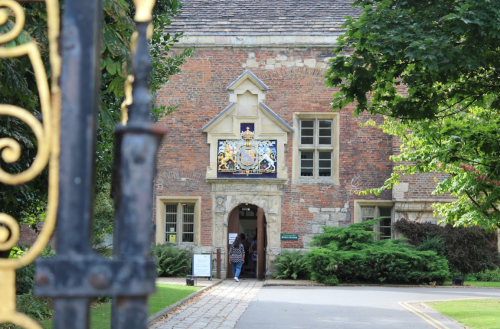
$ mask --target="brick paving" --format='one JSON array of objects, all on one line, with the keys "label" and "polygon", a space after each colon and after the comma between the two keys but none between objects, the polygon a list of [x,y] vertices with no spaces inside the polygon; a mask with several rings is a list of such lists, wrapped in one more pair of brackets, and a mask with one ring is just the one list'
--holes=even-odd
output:
[{"label": "brick paving", "polygon": [[214,328],[233,329],[240,317],[245,311],[254,297],[263,285],[262,281],[249,279],[247,280],[241,280],[239,283],[232,280],[226,280],[220,284],[208,290],[170,313],[167,318],[158,321],[150,326],[150,329],[181,329],[190,328],[194,329],[203,328],[209,329]]}]

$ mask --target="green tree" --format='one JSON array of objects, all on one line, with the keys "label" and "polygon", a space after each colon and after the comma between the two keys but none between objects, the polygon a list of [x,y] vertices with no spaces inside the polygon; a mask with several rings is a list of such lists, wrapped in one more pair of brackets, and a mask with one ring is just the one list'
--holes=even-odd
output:
[{"label": "green tree", "polygon": [[[94,234],[99,240],[104,234],[112,232],[113,208],[109,195],[110,191],[111,171],[113,160],[113,147],[115,125],[120,121],[121,115],[120,107],[124,97],[124,81],[130,73],[130,38],[135,29],[135,24],[133,20],[134,8],[132,0],[104,0],[103,42],[101,66],[102,75],[101,79],[99,123],[96,156],[96,197]],[[176,0],[158,0],[153,15],[154,33],[151,42],[151,50],[153,71],[149,87],[153,94],[175,74],[180,71],[180,66],[191,54],[190,49],[173,56],[167,56],[168,49],[181,37],[181,33],[173,35],[163,35],[164,27],[171,23],[171,18],[181,11],[181,3]],[[35,115],[39,114],[39,104],[36,86],[29,61],[25,58],[0,60],[0,103],[14,104],[26,109]],[[2,184],[0,188],[0,209],[22,221],[36,222],[43,216],[44,208],[39,205],[46,203],[47,176],[45,171],[41,176],[28,184],[17,186],[9,186]],[[46,69],[50,77],[50,69],[47,50],[48,46],[45,4],[35,3],[22,3],[26,14],[25,32],[6,47],[23,43],[32,38],[39,44]],[[0,117],[0,137],[13,137],[21,143],[23,150],[22,159],[14,164],[0,163],[4,169],[14,173],[19,172],[30,164],[36,153],[36,140],[27,126],[15,119],[7,117]],[[153,114],[156,119],[173,111],[175,107],[160,106],[153,109]],[[9,22],[1,27],[2,31],[9,30],[13,22]],[[39,213],[33,213],[33,204],[37,205],[36,209]]]},{"label": "green tree", "polygon": [[[130,38],[135,29],[135,24],[132,19],[135,12],[132,0],[106,0],[104,4],[105,20],[103,38],[103,51],[101,63],[101,68],[103,72],[101,86],[101,110],[99,116],[99,128],[97,140],[96,159],[96,196],[94,230],[94,237],[100,240],[104,235],[112,232],[113,226],[113,205],[110,195],[115,125],[121,120],[121,111],[120,107],[124,98],[124,85],[126,77],[130,74]],[[187,49],[175,56],[165,56],[171,46],[181,38],[182,33],[172,35],[168,34],[164,35],[164,28],[171,24],[171,18],[181,12],[181,3],[176,0],[157,0],[153,13],[153,23],[154,29],[150,48],[152,60],[152,68],[150,84],[150,90],[153,95],[152,119],[156,120],[165,115],[172,113],[177,107],[156,106],[154,96],[163,85],[168,82],[171,76],[180,72],[180,67],[192,53],[192,49]]]},{"label": "green tree", "polygon": [[434,207],[438,214],[444,217],[446,222],[465,226],[480,225],[486,228],[499,228],[500,222],[500,144],[500,114],[498,110],[480,107],[470,107],[466,110],[455,113],[451,109],[445,112],[451,114],[440,119],[426,119],[406,121],[396,120],[387,117],[384,123],[380,126],[384,132],[397,136],[402,141],[400,154],[394,155],[391,159],[399,164],[394,167],[395,171],[381,188],[365,191],[377,194],[397,184],[401,176],[426,173],[443,173],[445,178],[437,182],[434,194],[440,194],[449,193],[458,199],[449,203],[436,203]]},{"label": "green tree", "polygon": [[[471,106],[489,106],[494,109],[499,109],[498,92],[500,88],[500,57],[498,51],[500,47],[500,2],[491,0],[357,0],[354,5],[363,9],[359,19],[347,19],[345,35],[339,37],[335,52],[338,56],[333,59],[328,74],[328,84],[341,90],[334,96],[333,109],[340,109],[356,100],[356,114],[364,111],[396,117],[405,118],[440,117],[448,109],[462,111]],[[346,57],[345,52],[351,53]]]},{"label": "green tree", "polygon": [[346,32],[339,39],[327,76],[327,84],[338,89],[332,103],[333,109],[340,109],[349,103],[355,102],[355,115],[367,110],[370,114],[383,114],[386,120],[381,129],[402,139],[401,153],[391,159],[402,163],[382,188],[366,192],[377,193],[394,185],[402,175],[433,172],[446,173],[448,178],[438,183],[435,194],[450,192],[459,199],[453,203],[436,205],[438,211],[448,222],[463,225],[482,225],[486,227],[498,227],[500,220],[499,212],[500,194],[499,92],[500,88],[500,2],[487,0],[444,0],[434,1],[358,0],[354,5],[361,8],[362,13],[359,18],[349,18],[346,23]]}]

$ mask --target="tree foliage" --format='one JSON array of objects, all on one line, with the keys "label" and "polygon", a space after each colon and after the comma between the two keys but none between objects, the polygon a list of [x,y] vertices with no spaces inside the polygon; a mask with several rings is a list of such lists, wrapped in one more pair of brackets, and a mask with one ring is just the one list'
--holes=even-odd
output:
[{"label": "tree foliage", "polygon": [[487,0],[445,0],[433,1],[359,0],[354,3],[363,10],[359,19],[348,18],[345,35],[341,36],[327,76],[329,85],[338,89],[332,104],[334,109],[342,109],[347,103],[356,102],[356,114],[366,111],[385,116],[385,123],[380,127],[387,133],[399,137],[402,142],[400,154],[393,156],[392,160],[398,163],[393,174],[381,188],[366,191],[372,193],[378,193],[397,184],[403,175],[439,172],[446,178],[436,184],[435,194],[449,193],[458,199],[454,202],[435,205],[438,214],[444,217],[446,221],[458,225],[481,225],[495,229],[500,223],[500,117],[500,71],[500,2]]},{"label": "tree foliage", "polygon": [[390,158],[399,164],[394,167],[395,171],[381,188],[369,190],[370,193],[378,194],[398,183],[401,177],[406,175],[432,173],[442,173],[443,178],[436,182],[435,194],[451,194],[457,200],[447,203],[438,203],[434,205],[437,214],[443,217],[446,222],[468,226],[480,225],[491,229],[498,228],[500,224],[500,212],[499,208],[500,194],[500,129],[500,112],[490,108],[470,107],[469,109],[443,117],[439,120],[433,119],[424,119],[412,121],[403,121],[387,118],[380,127],[385,132],[399,137],[402,141],[400,153]]},{"label": "tree foliage", "polygon": [[[36,116],[40,116],[40,106],[34,74],[28,58],[25,56],[0,60],[0,103],[15,105],[26,109]],[[33,216],[36,217],[44,213],[47,193],[47,172],[45,171],[35,179],[25,184],[16,186],[0,184],[0,210],[17,218],[24,217],[25,221],[33,226],[39,220],[33,221]],[[22,148],[21,157],[16,163],[6,163],[0,160],[0,167],[8,173],[18,173],[27,169],[32,163],[37,151],[37,142],[33,133],[24,123],[16,118],[5,116],[0,116],[0,138],[9,137],[19,142]],[[47,72],[50,72],[48,64],[46,25],[46,15],[40,4],[36,4],[25,7],[26,23],[24,31],[14,40],[4,45],[6,47],[13,47],[28,42],[33,38],[42,44],[42,56]],[[13,27],[14,23],[10,20],[0,27],[0,33],[5,33]]]},{"label": "tree foliage", "polygon": [[[497,245],[497,234],[494,232],[488,232],[479,227],[453,227],[450,225],[442,226],[430,223],[418,223],[402,219],[394,223],[394,228],[405,236],[413,246],[418,246],[417,250],[434,250],[439,254],[441,250],[448,261],[450,269],[453,273],[467,274],[475,273],[499,267],[500,257]],[[436,244],[436,239],[440,242]]]},{"label": "tree foliage", "polygon": [[[100,104],[96,157],[96,193],[99,197],[96,200],[95,234],[101,237],[112,230],[113,213],[109,197],[115,124],[120,120],[121,113],[120,106],[124,97],[124,83],[127,76],[131,73],[130,38],[135,29],[133,18],[135,10],[132,0],[103,0],[104,13],[102,41]],[[157,0],[153,15],[154,32],[150,45],[153,69],[149,87],[153,94],[175,74],[180,71],[180,66],[192,52],[187,50],[175,56],[167,56],[166,53],[182,34],[163,35],[164,27],[171,23],[171,18],[181,11],[181,3],[176,0]],[[0,103],[17,105],[26,109],[35,115],[39,115],[39,101],[33,73],[28,58],[20,58],[0,60]],[[40,205],[46,202],[47,177],[46,170],[40,177],[27,184],[16,186],[0,185],[0,209],[23,221],[31,217],[43,214],[43,206],[41,212],[33,214],[29,208],[33,204]],[[39,44],[43,61],[50,78],[50,68],[48,60],[47,18],[44,3],[22,2],[26,15],[26,25],[23,33],[7,47],[34,39]],[[30,165],[36,153],[36,141],[28,127],[17,119],[1,116],[0,121],[0,137],[12,137],[20,142],[23,150],[21,160],[14,164],[7,164],[1,161],[0,165],[11,173],[19,172]],[[152,111],[156,119],[173,111],[175,107],[154,107]],[[11,27],[13,21],[9,22],[0,28],[3,32]]]},{"label": "tree foliage", "polygon": [[483,106],[487,104],[494,109],[500,109],[498,94],[500,87],[500,57],[498,53],[500,46],[500,2],[493,0],[357,0],[354,5],[360,7],[364,13],[357,19],[351,18],[345,23],[346,31],[339,39],[335,52],[338,56],[333,59],[328,74],[328,84],[341,89],[334,97],[333,108],[340,109],[356,100],[356,113],[364,111],[403,118],[439,117],[448,109],[460,111],[472,106]]}]

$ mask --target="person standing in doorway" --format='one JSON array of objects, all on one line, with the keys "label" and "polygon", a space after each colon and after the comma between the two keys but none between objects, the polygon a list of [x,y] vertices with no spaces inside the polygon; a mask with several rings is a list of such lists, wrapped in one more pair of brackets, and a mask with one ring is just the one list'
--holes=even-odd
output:
[{"label": "person standing in doorway", "polygon": [[233,272],[234,278],[236,282],[239,282],[239,277],[241,270],[242,265],[244,261],[245,256],[245,252],[243,244],[242,245],[240,236],[237,236],[229,251],[230,260]]},{"label": "person standing in doorway", "polygon": [[249,252],[249,248],[250,244],[246,237],[244,233],[240,233],[239,235],[241,239],[241,243],[243,244],[244,248],[245,255],[241,271],[241,273],[244,273],[247,265],[248,265]]},{"label": "person standing in doorway", "polygon": [[250,251],[252,259],[253,265],[254,275],[256,279],[257,277],[257,235],[256,235],[251,243],[250,247]]}]

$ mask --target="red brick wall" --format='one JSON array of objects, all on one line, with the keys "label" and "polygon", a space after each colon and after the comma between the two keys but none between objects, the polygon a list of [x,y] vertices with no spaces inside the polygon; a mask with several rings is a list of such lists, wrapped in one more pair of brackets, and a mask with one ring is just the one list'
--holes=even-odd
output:
[{"label": "red brick wall", "polygon": [[[17,245],[24,246],[32,246],[38,237],[38,233],[33,229],[27,225],[25,224],[21,224],[20,227],[20,238],[17,244]],[[55,250],[55,242],[56,244],[55,234],[53,234],[50,240],[49,244],[53,250],[54,248]],[[37,225],[38,232],[40,232],[43,228],[43,223],[41,223]]]},{"label": "red brick wall", "polygon": [[[173,114],[161,119],[158,124],[167,127],[169,132],[159,150],[158,175],[155,186],[156,195],[187,196],[202,196],[201,233],[203,246],[210,246],[212,242],[211,201],[210,186],[204,179],[209,160],[209,147],[206,143],[206,135],[200,131],[210,120],[228,106],[229,98],[226,89],[244,70],[250,52],[254,53],[256,61],[261,63],[258,68],[248,68],[270,88],[266,95],[265,103],[292,127],[293,112],[328,112],[333,90],[324,86],[324,70],[301,67],[284,67],[265,70],[265,63],[279,54],[295,61],[310,58],[316,59],[320,63],[325,63],[324,59],[330,55],[330,50],[300,50],[233,48],[196,48],[192,57],[182,68],[182,73],[175,76],[158,94],[158,103],[170,106],[180,105]],[[391,199],[391,190],[379,196],[356,196],[353,191],[381,186],[392,170],[392,164],[388,158],[392,151],[392,138],[373,127],[360,128],[360,123],[369,119],[368,114],[353,118],[351,108],[340,111],[340,158],[339,185],[291,185],[293,137],[290,133],[285,148],[285,159],[290,180],[284,188],[282,211],[282,233],[310,234],[313,213],[308,208],[343,208],[348,203],[348,209],[344,210],[347,222],[352,221],[354,199]],[[282,247],[303,247],[301,240],[283,242]]]}]

